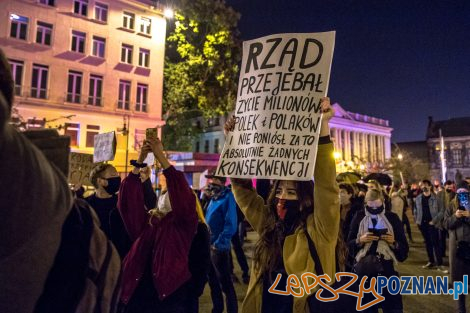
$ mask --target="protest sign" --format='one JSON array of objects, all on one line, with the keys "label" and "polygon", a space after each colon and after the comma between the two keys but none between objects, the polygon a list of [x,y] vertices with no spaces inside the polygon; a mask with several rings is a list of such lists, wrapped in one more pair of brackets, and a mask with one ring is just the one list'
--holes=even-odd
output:
[{"label": "protest sign", "polygon": [[227,136],[217,170],[217,176],[244,178],[254,178],[296,180],[310,180],[313,176],[321,122],[321,113],[320,100],[327,94],[334,46],[335,32],[291,34],[273,35],[245,42],[243,46],[243,56],[235,112],[236,121],[235,130]]},{"label": "protest sign", "polygon": [[77,153],[72,152],[70,155],[70,159],[69,182],[73,184],[92,185],[89,179],[89,175],[91,171],[94,167],[93,159],[93,155],[89,154]]},{"label": "protest sign", "polygon": [[116,141],[115,132],[107,132],[109,133],[98,134],[94,136],[94,149],[93,160],[95,163],[114,160],[115,155],[116,151]]}]

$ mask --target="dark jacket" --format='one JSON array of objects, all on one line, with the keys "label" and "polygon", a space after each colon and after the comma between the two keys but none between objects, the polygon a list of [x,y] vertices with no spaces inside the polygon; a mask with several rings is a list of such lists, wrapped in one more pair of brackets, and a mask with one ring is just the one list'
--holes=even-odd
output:
[{"label": "dark jacket", "polygon": [[[408,256],[409,246],[405,234],[403,224],[399,218],[395,213],[386,211],[385,216],[393,228],[395,239],[395,244],[391,249],[394,253],[396,258],[400,263],[406,260]],[[350,231],[348,237],[348,245],[349,251],[355,255],[359,252],[363,245],[356,242],[358,231],[359,233],[359,227],[362,220],[365,216],[365,212],[366,211],[362,210],[357,213],[352,222]]]},{"label": "dark jacket", "polygon": [[135,291],[145,271],[150,257],[154,285],[160,300],[165,299],[189,280],[191,276],[188,265],[188,257],[191,244],[197,228],[196,199],[185,178],[183,173],[171,166],[163,171],[166,178],[172,211],[160,220],[153,218],[150,224],[148,212],[145,210],[143,185],[138,175],[131,173],[123,181],[120,188],[118,206],[125,225],[133,244],[127,256],[123,262],[123,273],[121,301],[127,304]]},{"label": "dark jacket", "polygon": [[457,245],[458,241],[466,241],[470,242],[470,219],[465,217],[458,218],[454,215],[458,207],[457,205],[456,198],[450,202],[449,207],[445,210],[444,223],[449,233],[449,253],[450,275],[451,281],[462,281],[464,275],[470,275],[470,264],[460,259],[456,255]]}]

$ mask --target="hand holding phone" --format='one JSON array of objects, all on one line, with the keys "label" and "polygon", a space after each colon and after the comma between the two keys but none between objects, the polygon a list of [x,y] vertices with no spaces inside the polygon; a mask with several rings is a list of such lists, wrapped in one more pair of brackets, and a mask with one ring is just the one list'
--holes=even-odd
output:
[{"label": "hand holding phone", "polygon": [[457,196],[458,206],[459,204],[459,209],[462,210],[470,211],[470,205],[469,196],[469,192],[460,192],[455,196]]},{"label": "hand holding phone", "polygon": [[156,128],[147,128],[146,131],[146,137],[147,141],[149,139],[154,139],[158,137],[158,129]]}]

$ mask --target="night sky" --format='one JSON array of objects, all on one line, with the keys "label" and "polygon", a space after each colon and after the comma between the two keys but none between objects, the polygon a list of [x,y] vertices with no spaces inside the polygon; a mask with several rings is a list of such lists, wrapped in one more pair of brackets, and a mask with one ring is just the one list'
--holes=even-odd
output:
[{"label": "night sky", "polygon": [[347,110],[390,120],[393,131],[392,142],[424,140],[429,116],[437,120],[470,115],[470,0],[453,1],[413,0],[284,0],[227,0],[225,1],[242,15],[239,24],[242,39],[247,40],[275,33],[336,31],[336,39],[329,93],[333,102],[337,102]]}]

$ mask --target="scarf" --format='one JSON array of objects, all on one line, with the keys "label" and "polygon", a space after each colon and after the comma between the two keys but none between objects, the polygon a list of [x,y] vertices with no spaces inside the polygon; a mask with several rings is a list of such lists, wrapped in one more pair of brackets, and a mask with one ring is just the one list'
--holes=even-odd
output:
[{"label": "scarf", "polygon": [[[357,240],[363,235],[368,232],[370,228],[381,229],[387,229],[388,232],[393,235],[394,233],[392,226],[388,220],[385,215],[385,210],[383,210],[378,214],[372,214],[365,208],[365,216],[362,220],[359,227],[359,231],[357,235]],[[377,253],[383,255],[384,260],[393,260],[395,266],[398,262],[393,252],[388,244],[385,240],[379,240],[377,247]],[[372,242],[370,242],[365,244],[363,248],[357,253],[356,258],[357,263],[365,256],[371,247]],[[374,227],[373,219],[377,221]]]}]

